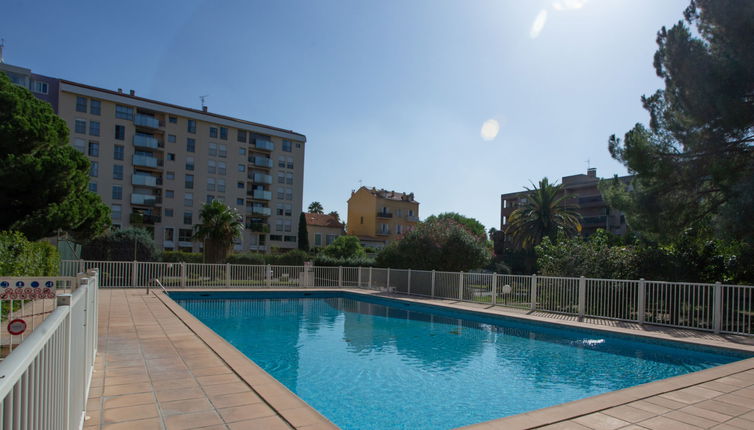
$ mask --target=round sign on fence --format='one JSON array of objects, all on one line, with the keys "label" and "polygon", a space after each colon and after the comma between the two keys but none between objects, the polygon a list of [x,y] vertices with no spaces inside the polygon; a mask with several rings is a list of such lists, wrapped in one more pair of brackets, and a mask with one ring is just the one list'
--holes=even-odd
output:
[{"label": "round sign on fence", "polygon": [[502,294],[510,294],[512,290],[512,289],[510,285],[506,284],[507,285],[503,285],[501,289]]},{"label": "round sign on fence", "polygon": [[20,335],[26,330],[27,326],[26,322],[22,319],[14,319],[8,323],[7,330],[12,335]]}]

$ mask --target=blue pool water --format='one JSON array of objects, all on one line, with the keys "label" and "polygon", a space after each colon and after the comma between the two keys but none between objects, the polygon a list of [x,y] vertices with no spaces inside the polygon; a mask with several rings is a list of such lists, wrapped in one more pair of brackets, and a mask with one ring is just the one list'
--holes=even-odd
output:
[{"label": "blue pool water", "polygon": [[449,429],[533,410],[747,358],[744,353],[652,340],[485,315],[341,292],[277,293],[178,293],[170,294],[177,302],[342,429]]}]

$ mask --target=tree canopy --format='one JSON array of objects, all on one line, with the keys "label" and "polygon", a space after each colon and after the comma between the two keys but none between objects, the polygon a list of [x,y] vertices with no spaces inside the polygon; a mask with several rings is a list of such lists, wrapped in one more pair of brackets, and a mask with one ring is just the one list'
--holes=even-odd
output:
[{"label": "tree canopy", "polygon": [[244,227],[243,219],[236,209],[228,207],[223,203],[214,199],[212,202],[204,204],[200,212],[201,223],[194,226],[194,239],[205,242],[204,251],[207,263],[223,263],[225,260],[234,239],[240,237],[243,231]]},{"label": "tree canopy", "polygon": [[614,135],[609,138],[609,149],[613,158],[623,163],[635,177],[629,188],[616,181],[605,184],[604,189],[609,203],[626,213],[632,228],[664,240],[678,237],[688,228],[711,224],[719,228],[714,234],[754,241],[754,226],[748,218],[754,209],[754,201],[751,197],[754,184],[754,81],[754,2],[731,0],[693,0],[684,13],[684,19],[669,29],[663,27],[658,33],[654,65],[657,75],[664,80],[664,88],[649,96],[642,97],[643,106],[650,114],[649,127],[637,123],[621,140]]},{"label": "tree canopy", "polygon": [[97,194],[88,191],[90,163],[86,157],[74,149],[68,142],[68,130],[64,121],[54,113],[52,107],[47,103],[38,99],[28,90],[12,83],[4,73],[0,73],[0,167],[0,201],[2,205],[0,212],[0,230],[18,230],[32,241],[54,235],[59,229],[68,232],[77,240],[84,240],[100,234],[110,225],[109,210]]},{"label": "tree canopy", "polygon": [[347,235],[343,235],[338,237],[329,245],[322,250],[322,253],[328,257],[345,259],[361,257],[365,257],[366,253],[358,238],[355,236]]},{"label": "tree canopy", "polygon": [[324,213],[324,209],[321,203],[317,201],[314,201],[309,205],[308,210],[309,213],[323,214]]},{"label": "tree canopy", "polygon": [[455,212],[447,212],[436,215],[432,215],[424,221],[428,222],[436,220],[451,219],[467,228],[472,233],[477,236],[486,240],[486,231],[483,224],[474,218],[468,217]]},{"label": "tree canopy", "polygon": [[132,228],[128,229],[116,230],[99,236],[85,244],[82,248],[82,259],[98,261],[98,260],[111,261],[157,261],[159,254],[157,247],[153,239],[153,235],[148,230],[141,228]]}]

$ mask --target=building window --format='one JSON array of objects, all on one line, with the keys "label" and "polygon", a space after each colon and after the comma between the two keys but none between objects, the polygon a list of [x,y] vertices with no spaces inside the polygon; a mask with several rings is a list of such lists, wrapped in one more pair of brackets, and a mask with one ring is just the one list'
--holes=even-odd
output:
[{"label": "building window", "polygon": [[287,232],[291,232],[292,230],[292,221],[290,220],[286,220],[283,222],[284,226],[284,231]]},{"label": "building window", "polygon": [[217,156],[217,144],[215,143],[209,143],[208,148],[208,155],[211,156]]},{"label": "building window", "polygon": [[400,224],[396,224],[396,234],[400,235],[402,232],[402,226]]},{"label": "building window", "polygon": [[121,125],[115,125],[115,139],[118,140],[125,140],[125,126]]},{"label": "building window", "polygon": [[364,224],[364,218],[362,215],[360,218],[360,224]]},{"label": "building window", "polygon": [[167,208],[163,210],[166,217],[173,217],[174,213],[174,210],[171,208]]},{"label": "building window", "polygon": [[218,156],[221,158],[226,158],[227,156],[227,146],[223,144],[220,144],[219,147]]},{"label": "building window", "polygon": [[194,185],[194,176],[189,174],[187,174],[186,176],[185,174],[185,179],[184,188],[189,189],[193,189]]},{"label": "building window", "polygon": [[122,200],[122,186],[118,185],[114,185],[113,187],[112,185],[112,195],[111,195],[113,200]]},{"label": "building window", "polygon": [[101,113],[101,102],[98,100],[91,100],[90,103],[90,114],[99,116]]},{"label": "building window", "polygon": [[97,177],[99,168],[98,162],[94,161],[91,161],[90,164],[90,176],[93,177]]},{"label": "building window", "polygon": [[217,138],[218,136],[218,129],[215,127],[210,127],[209,130],[209,136],[212,138]]},{"label": "building window", "polygon": [[282,204],[277,204],[276,207],[276,215],[281,216],[283,215],[284,211],[284,205]]},{"label": "building window", "polygon": [[225,192],[225,180],[223,179],[217,179],[217,191],[220,192]]},{"label": "building window", "polygon": [[192,219],[192,212],[188,211],[187,211],[183,213],[183,223],[188,225],[192,225],[193,224]]},{"label": "building window", "polygon": [[337,235],[329,234],[327,235],[326,236],[326,245],[328,245],[332,244],[337,237]]},{"label": "building window", "polygon": [[169,134],[167,139],[169,143],[175,143],[176,141],[176,135]]},{"label": "building window", "polygon": [[238,172],[245,172],[246,170],[246,165],[244,164],[238,164],[238,168],[237,166]]},{"label": "building window", "polygon": [[176,157],[175,153],[168,153],[167,156],[167,160],[170,161],[175,161]]},{"label": "building window", "polygon": [[76,111],[86,113],[87,111],[87,100],[85,97],[77,96],[76,101]]},{"label": "building window", "polygon": [[166,179],[169,180],[174,180],[175,178],[175,172],[169,171],[167,172],[166,173]]},{"label": "building window", "polygon": [[133,108],[120,105],[116,105],[115,113],[115,117],[118,118],[129,120],[133,120],[134,116],[134,113]]},{"label": "building window", "polygon": [[217,169],[216,168],[216,162],[213,160],[208,160],[208,167],[207,169],[209,174],[216,174]]},{"label": "building window", "polygon": [[173,241],[174,239],[174,229],[172,228],[165,228],[164,231],[164,240],[169,241]]},{"label": "building window", "polygon": [[37,81],[33,81],[32,84],[32,91],[36,93],[44,94],[48,94],[49,90],[47,82]]},{"label": "building window", "polygon": [[184,206],[188,207],[192,207],[193,205],[193,193],[185,193],[184,196]]},{"label": "building window", "polygon": [[282,232],[284,228],[282,220],[277,220],[276,223],[275,231],[278,232]]},{"label": "building window", "polygon": [[194,169],[194,161],[193,157],[187,157],[186,159],[185,166],[185,170],[189,171],[193,171]]},{"label": "building window", "polygon": [[119,204],[113,204],[111,207],[111,215],[112,219],[117,220],[121,219],[122,210],[122,206]]},{"label": "building window", "polygon": [[285,209],[284,215],[289,217],[292,216],[292,205],[290,204],[286,204],[284,205]]},{"label": "building window", "polygon": [[229,139],[228,138],[228,129],[225,127],[220,127],[220,139],[225,140]]},{"label": "building window", "polygon": [[287,152],[292,152],[292,145],[291,141],[287,140],[283,140],[282,145],[282,151]]},{"label": "building window", "polygon": [[[179,231],[178,240],[182,242],[188,242],[192,241],[192,239],[193,233],[191,229],[179,229]],[[185,222],[185,213],[184,216],[184,223],[187,224],[191,224],[191,222]],[[190,212],[189,214],[189,220],[190,218]]]},{"label": "building window", "polygon": [[82,139],[78,138],[75,138],[74,141],[73,145],[75,149],[82,153],[86,153],[86,141]]},{"label": "building window", "polygon": [[173,116],[169,116],[169,123],[177,123],[177,117]]},{"label": "building window", "polygon": [[122,180],[124,175],[123,170],[123,165],[122,165],[117,164],[113,165],[113,179],[120,180]]},{"label": "building window", "polygon": [[280,156],[278,162],[278,167],[281,168],[286,168],[285,157]]},{"label": "building window", "polygon": [[97,192],[97,184],[92,182],[88,184],[88,190],[92,192]]},{"label": "building window", "polygon": [[195,151],[195,139],[191,138],[187,138],[186,148],[187,152],[194,153]]},{"label": "building window", "polygon": [[75,132],[81,134],[85,134],[86,132],[86,121],[81,119],[76,119],[74,128]]},{"label": "building window", "polygon": [[321,233],[315,233],[315,236],[314,245],[319,247],[320,246],[322,245],[322,238]]},{"label": "building window", "polygon": [[219,162],[217,162],[217,174],[222,175],[226,175],[227,170],[226,167],[226,163],[221,161]]},{"label": "building window", "polygon": [[285,174],[282,172],[278,172],[277,178],[277,182],[280,184],[285,184]]},{"label": "building window", "polygon": [[285,166],[289,169],[293,169],[294,168],[293,159],[292,157],[287,157],[287,166]]},{"label": "building window", "polygon": [[99,155],[99,143],[95,141],[89,141],[88,146],[88,155],[92,157],[98,157]]},{"label": "building window", "polygon": [[100,134],[100,123],[97,121],[90,121],[89,124],[89,134],[92,136],[99,136]]},{"label": "building window", "polygon": [[215,178],[208,178],[207,181],[207,191],[215,191],[216,189],[216,183]]},{"label": "building window", "polygon": [[244,199],[242,198],[237,198],[236,203],[237,205],[242,206],[244,205]]},{"label": "building window", "polygon": [[293,184],[293,174],[291,173],[286,173],[286,184],[291,185]]},{"label": "building window", "polygon": [[410,217],[414,216],[413,210],[411,209],[409,209],[408,212],[408,216]]},{"label": "building window", "polygon": [[238,130],[237,133],[237,141],[246,143],[247,141],[247,131],[243,130]]},{"label": "building window", "polygon": [[190,133],[195,134],[196,132],[196,121],[194,120],[189,119],[187,122],[187,132]]},{"label": "building window", "polygon": [[245,183],[240,181],[238,182],[237,183],[237,188],[240,189],[244,189],[245,187]]},{"label": "building window", "polygon": [[246,149],[244,148],[239,148],[239,155],[244,156],[246,155]]},{"label": "building window", "polygon": [[276,196],[278,200],[284,200],[285,198],[285,189],[281,187],[279,188],[277,188],[277,194]]},{"label": "building window", "polygon": [[285,199],[288,200],[292,200],[293,196],[293,190],[290,188],[286,188],[286,195]]},{"label": "building window", "polygon": [[170,199],[174,198],[174,190],[166,190],[165,194],[166,198]]}]

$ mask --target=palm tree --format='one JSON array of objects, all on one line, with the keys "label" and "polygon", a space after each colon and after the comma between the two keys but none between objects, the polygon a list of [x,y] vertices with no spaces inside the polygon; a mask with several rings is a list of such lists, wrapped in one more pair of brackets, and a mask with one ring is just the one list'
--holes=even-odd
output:
[{"label": "palm tree", "polygon": [[562,230],[568,234],[581,233],[581,215],[577,212],[578,207],[567,202],[572,196],[563,192],[562,184],[551,184],[546,177],[539,182],[539,187],[533,185],[533,189],[527,188],[526,201],[511,213],[505,233],[510,236],[514,244],[525,249],[530,249],[541,242],[544,237],[556,238],[558,231]]},{"label": "palm tree", "polygon": [[308,210],[309,213],[323,214],[324,212],[323,206],[322,206],[320,202],[316,201],[314,201],[309,205]]},{"label": "palm tree", "polygon": [[208,263],[222,263],[227,255],[233,240],[241,236],[244,228],[243,218],[238,213],[236,209],[227,206],[219,201],[215,200],[210,203],[204,204],[200,212],[201,223],[194,226],[194,240],[204,241],[204,254]]}]

